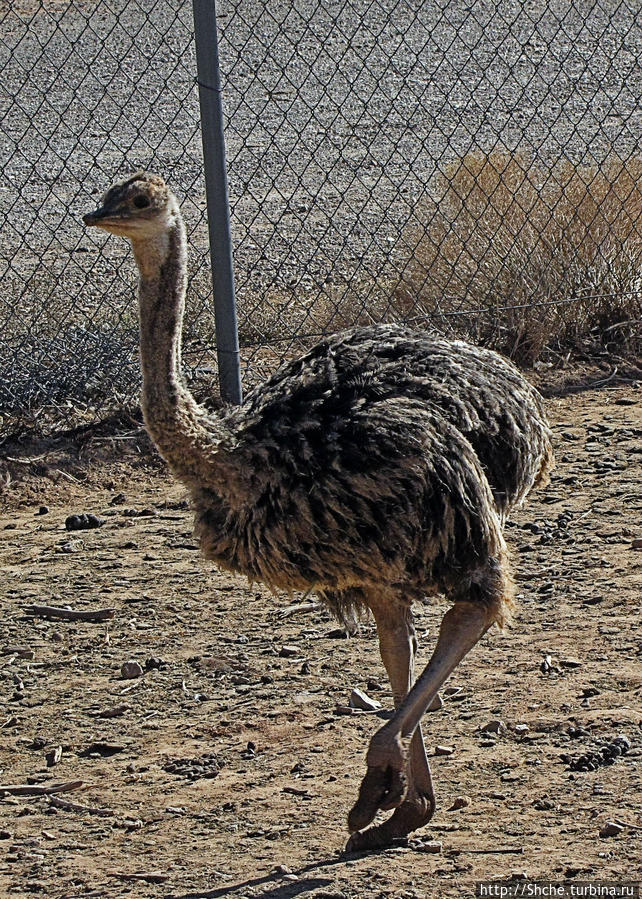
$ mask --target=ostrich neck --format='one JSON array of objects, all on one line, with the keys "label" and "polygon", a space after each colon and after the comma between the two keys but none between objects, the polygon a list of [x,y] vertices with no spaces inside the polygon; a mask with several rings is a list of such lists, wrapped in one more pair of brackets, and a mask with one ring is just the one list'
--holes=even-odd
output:
[{"label": "ostrich neck", "polygon": [[229,466],[221,446],[230,435],[220,420],[208,414],[194,399],[182,382],[180,366],[182,329],[187,276],[186,269],[186,241],[183,223],[178,214],[170,227],[156,236],[132,241],[139,274],[140,345],[143,380],[142,405],[146,426],[155,444],[177,478],[190,487],[204,487],[216,490],[229,482]]}]

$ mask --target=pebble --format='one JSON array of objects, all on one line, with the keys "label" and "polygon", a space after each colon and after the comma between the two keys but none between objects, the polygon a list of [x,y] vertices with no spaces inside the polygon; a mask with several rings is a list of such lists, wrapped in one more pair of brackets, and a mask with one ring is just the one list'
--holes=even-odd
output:
[{"label": "pebble", "polygon": [[71,531],[99,528],[104,525],[105,519],[100,518],[92,513],[86,514],[85,513],[78,515],[71,515],[66,518],[65,523],[66,530]]},{"label": "pebble", "polygon": [[471,801],[470,797],[466,796],[457,796],[451,806],[446,811],[454,811],[462,809],[467,807],[471,805]]},{"label": "pebble", "polygon": [[56,547],[56,552],[62,553],[69,554],[75,553],[81,551],[84,547],[84,542],[80,539],[73,539],[75,540],[64,541],[60,546]]},{"label": "pebble", "polygon": [[130,706],[125,703],[123,703],[116,706],[105,709],[97,713],[97,717],[105,719],[119,717],[129,710]]},{"label": "pebble", "polygon": [[611,837],[619,835],[624,829],[622,825],[609,821],[600,829],[599,834],[600,837],[603,838]]},{"label": "pebble", "polygon": [[292,870],[285,865],[278,865],[270,872],[274,875],[280,876],[292,874]]},{"label": "pebble", "polygon": [[165,667],[167,667],[167,663],[163,659],[156,657],[149,657],[145,662],[145,671],[154,670],[159,670]]},{"label": "pebble", "polygon": [[530,729],[528,725],[524,723],[520,724],[515,725],[515,732],[520,735],[529,732]]},{"label": "pebble", "polygon": [[442,853],[443,845],[441,841],[422,841],[414,844],[412,848],[416,851],[434,854]]},{"label": "pebble", "polygon": [[642,538],[634,538],[631,544],[633,550],[642,550]]},{"label": "pebble", "polygon": [[61,759],[62,755],[62,746],[58,745],[47,753],[45,757],[47,767],[52,767],[59,763]]},{"label": "pebble", "polygon": [[540,665],[540,669],[544,674],[553,673],[560,673],[561,669],[557,666],[553,664],[552,656],[546,655]]},{"label": "pebble", "polygon": [[143,675],[143,669],[137,661],[130,660],[123,663],[120,670],[122,679],[135,679]]},{"label": "pebble", "polygon": [[293,645],[284,644],[281,648],[279,653],[279,657],[284,658],[294,657],[300,654],[299,648]]},{"label": "pebble", "polygon": [[44,515],[49,513],[49,507],[46,505],[41,505],[39,508],[37,515]]},{"label": "pebble", "polygon": [[381,708],[381,703],[376,700],[371,699],[366,693],[355,687],[350,694],[349,705],[351,708],[355,708],[367,711],[374,711]]},{"label": "pebble", "polygon": [[481,733],[488,733],[501,734],[506,731],[506,725],[502,720],[498,719],[493,719],[481,728]]},{"label": "pebble", "polygon": [[450,746],[442,745],[437,745],[435,748],[435,755],[440,756],[445,756],[452,755],[455,751],[454,747]]}]

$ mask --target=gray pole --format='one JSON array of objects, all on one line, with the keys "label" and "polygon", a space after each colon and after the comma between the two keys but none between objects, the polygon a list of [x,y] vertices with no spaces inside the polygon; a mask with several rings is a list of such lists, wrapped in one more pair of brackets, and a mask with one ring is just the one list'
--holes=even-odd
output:
[{"label": "gray pole", "polygon": [[215,0],[193,0],[193,7],[204,163],[215,313],[215,319],[220,390],[224,401],[237,404],[242,402],[238,333],[234,281],[227,175],[227,165],[224,134]]}]

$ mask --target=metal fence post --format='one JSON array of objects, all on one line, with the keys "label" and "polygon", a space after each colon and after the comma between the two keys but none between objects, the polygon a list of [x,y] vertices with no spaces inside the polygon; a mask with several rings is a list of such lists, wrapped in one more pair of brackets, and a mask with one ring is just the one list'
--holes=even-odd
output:
[{"label": "metal fence post", "polygon": [[234,280],[227,175],[227,165],[224,134],[215,0],[193,0],[193,10],[204,162],[210,249],[215,310],[215,319],[220,390],[223,400],[237,404],[243,402],[240,374],[240,358]]}]

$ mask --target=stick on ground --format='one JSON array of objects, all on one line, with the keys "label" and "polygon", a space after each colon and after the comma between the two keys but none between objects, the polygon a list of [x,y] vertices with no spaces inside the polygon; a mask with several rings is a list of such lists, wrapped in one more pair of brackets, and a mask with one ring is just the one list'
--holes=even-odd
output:
[{"label": "stick on ground", "polygon": [[82,788],[86,783],[81,780],[65,782],[60,783],[39,785],[24,784],[4,785],[0,785],[0,795],[4,794],[15,795],[30,795],[37,796],[70,791]]},{"label": "stick on ground", "polygon": [[41,617],[77,621],[105,621],[113,618],[115,614],[115,609],[111,608],[95,610],[75,610],[58,607],[42,605],[30,605],[23,608],[27,614]]}]

